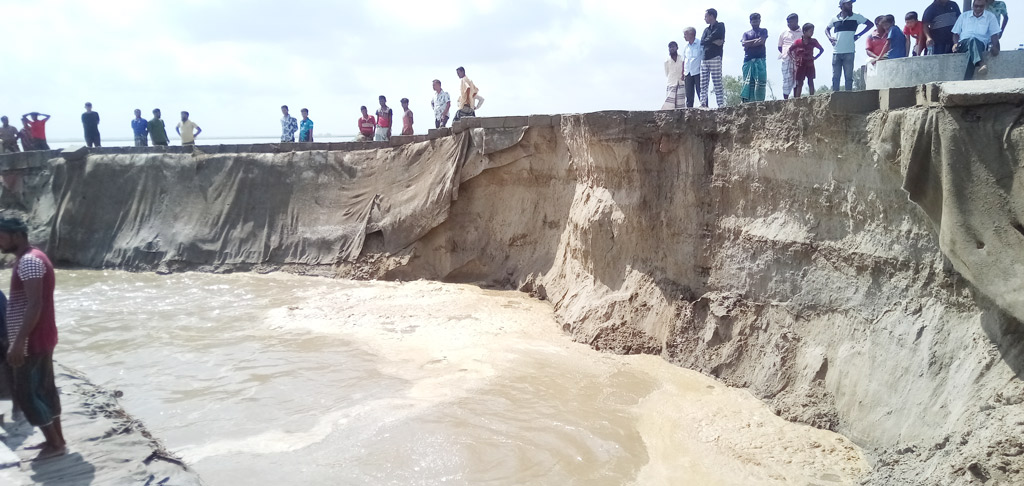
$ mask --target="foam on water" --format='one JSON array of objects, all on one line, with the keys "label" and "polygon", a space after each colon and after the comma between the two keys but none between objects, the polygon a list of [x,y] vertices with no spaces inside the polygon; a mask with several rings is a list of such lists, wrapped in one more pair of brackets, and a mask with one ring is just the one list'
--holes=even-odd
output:
[{"label": "foam on water", "polygon": [[747,392],[729,388],[697,373],[674,367],[657,357],[602,355],[563,336],[548,305],[521,294],[430,282],[354,282],[280,275],[157,275],[77,271],[59,273],[57,302],[62,338],[56,358],[89,374],[96,382],[125,391],[124,405],[194,466],[209,484],[855,484],[868,468],[859,450],[839,435],[785,422]]}]

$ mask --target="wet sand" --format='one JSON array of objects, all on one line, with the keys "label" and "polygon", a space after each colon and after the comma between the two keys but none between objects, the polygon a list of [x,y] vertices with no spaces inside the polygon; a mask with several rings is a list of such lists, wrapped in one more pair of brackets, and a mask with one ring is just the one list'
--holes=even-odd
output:
[{"label": "wet sand", "polygon": [[55,370],[57,383],[61,390],[63,428],[69,445],[67,455],[36,461],[32,460],[38,452],[33,446],[44,441],[41,432],[24,421],[11,422],[10,401],[0,402],[0,412],[5,418],[2,441],[22,460],[19,464],[0,469],[0,484],[13,486],[32,485],[67,486],[100,485],[202,485],[198,476],[153,438],[142,423],[124,411],[118,402],[116,392],[98,388],[78,372],[58,364]]}]

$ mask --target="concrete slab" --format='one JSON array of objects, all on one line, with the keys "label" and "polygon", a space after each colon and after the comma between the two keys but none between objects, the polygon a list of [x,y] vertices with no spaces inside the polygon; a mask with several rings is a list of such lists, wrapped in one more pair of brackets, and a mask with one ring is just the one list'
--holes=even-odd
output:
[{"label": "concrete slab", "polygon": [[504,128],[505,124],[505,117],[488,117],[479,119],[480,127],[486,129],[500,128]]},{"label": "concrete slab", "polygon": [[467,128],[464,123],[465,119],[461,119],[452,123],[451,130],[453,134],[458,134],[464,132]]},{"label": "concrete slab", "polygon": [[[911,87],[935,82],[958,81],[963,80],[967,65],[966,54],[945,54],[947,55],[924,56],[878,61],[874,70],[868,70],[864,78],[867,89],[880,89],[896,87]],[[992,80],[1024,77],[1024,51],[1003,51],[998,56],[984,55],[984,60],[989,66],[987,73],[975,76],[975,80]]]},{"label": "concrete slab", "polygon": [[538,128],[553,127],[553,121],[552,116],[548,115],[530,115],[528,118],[528,126]]},{"label": "concrete slab", "polygon": [[85,159],[89,153],[89,149],[83,145],[78,145],[66,148],[60,152],[61,156],[68,162],[76,161]]},{"label": "concrete slab", "polygon": [[848,114],[858,114],[869,113],[879,108],[879,92],[876,90],[868,90],[866,91],[847,91],[835,92],[830,95],[828,106],[829,110],[835,113]]},{"label": "concrete slab", "polygon": [[480,128],[480,122],[481,118],[477,117],[467,117],[459,120],[467,130],[475,128]]},{"label": "concrete slab", "polygon": [[879,91],[879,107],[883,110],[891,110],[912,107],[917,105],[917,99],[918,91],[917,87],[908,87],[904,88],[894,88],[884,89]]},{"label": "concrete slab", "polygon": [[528,125],[529,121],[529,116],[511,116],[509,117],[504,117],[505,121],[503,125],[504,128],[513,128],[524,127]]},{"label": "concrete slab", "polygon": [[944,106],[970,106],[996,104],[1015,104],[1024,102],[1024,77],[1015,79],[983,80],[948,82],[933,85],[937,93],[938,103]]}]

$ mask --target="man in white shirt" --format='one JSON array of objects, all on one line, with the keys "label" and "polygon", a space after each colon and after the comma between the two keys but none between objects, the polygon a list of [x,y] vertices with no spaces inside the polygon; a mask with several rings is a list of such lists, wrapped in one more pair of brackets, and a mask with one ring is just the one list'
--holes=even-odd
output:
[{"label": "man in white shirt", "polygon": [[668,44],[669,52],[669,58],[665,61],[664,66],[665,74],[667,78],[666,99],[661,109],[664,110],[671,110],[683,108],[685,102],[683,84],[683,57],[678,54],[678,45],[674,40]]},{"label": "man in white shirt", "polygon": [[988,48],[993,56],[998,55],[1000,47],[999,42],[1001,30],[998,19],[994,14],[986,9],[987,4],[986,0],[973,0],[971,11],[963,13],[957,20],[952,30],[953,34],[953,51],[957,53],[966,53],[969,58],[964,80],[973,79],[975,72],[979,74],[985,74],[987,67],[983,62],[982,55]]},{"label": "man in white shirt", "polygon": [[440,128],[445,127],[449,119],[449,113],[451,105],[449,94],[442,89],[440,80],[435,79],[433,82],[433,88],[435,95],[431,102],[432,107],[434,111],[435,121],[435,128]]},{"label": "man in white shirt", "polygon": [[692,108],[694,104],[694,100],[700,98],[700,74],[701,62],[704,56],[704,50],[700,43],[696,41],[696,29],[693,27],[687,27],[684,31],[684,39],[685,43],[682,56],[684,61],[683,78],[685,90],[686,108]]},{"label": "man in white shirt", "polygon": [[790,49],[795,41],[802,37],[802,30],[799,24],[799,18],[796,13],[792,13],[787,18],[787,29],[782,32],[779,39],[779,48],[783,80],[782,85],[782,90],[784,99],[788,99],[795,85],[795,61],[790,54]]}]

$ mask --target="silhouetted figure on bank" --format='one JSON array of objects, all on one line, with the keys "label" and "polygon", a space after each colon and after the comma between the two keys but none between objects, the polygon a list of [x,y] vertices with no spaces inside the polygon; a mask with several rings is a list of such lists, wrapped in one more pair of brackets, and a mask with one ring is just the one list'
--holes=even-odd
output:
[{"label": "silhouetted figure on bank", "polygon": [[99,114],[92,109],[92,104],[88,101],[85,105],[85,112],[81,115],[81,119],[84,131],[84,136],[87,147],[101,147],[100,133],[98,127],[100,120]]}]

